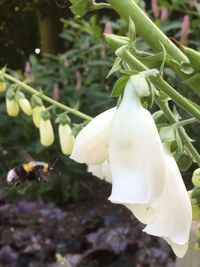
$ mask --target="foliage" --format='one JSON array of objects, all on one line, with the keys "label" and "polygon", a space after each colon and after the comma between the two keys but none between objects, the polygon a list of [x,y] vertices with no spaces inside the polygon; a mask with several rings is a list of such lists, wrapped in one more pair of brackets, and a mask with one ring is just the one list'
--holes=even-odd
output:
[{"label": "foliage", "polygon": [[[18,70],[14,71],[10,70],[13,75],[21,80],[25,80],[36,89],[41,90],[46,94],[55,99],[59,99],[63,103],[81,110],[93,116],[111,106],[115,102],[109,96],[113,82],[113,78],[108,81],[105,78],[108,72],[113,59],[109,50],[102,39],[102,25],[97,25],[97,17],[91,17],[90,21],[81,20],[67,21],[63,20],[64,29],[61,36],[65,41],[66,47],[66,52],[58,55],[45,54],[40,57],[30,55],[30,60],[25,67],[25,72]],[[18,164],[31,160],[37,160],[46,161],[52,164],[58,158],[57,168],[61,171],[62,179],[71,185],[74,184],[74,189],[69,186],[65,193],[63,192],[65,200],[71,197],[76,198],[79,186],[73,183],[68,174],[79,175],[84,167],[78,166],[68,158],[61,154],[58,140],[57,125],[54,124],[56,139],[52,147],[45,149],[40,145],[38,130],[33,125],[31,118],[21,114],[16,118],[10,118],[5,113],[4,95],[0,94],[1,108],[1,119],[0,123],[1,135],[0,139],[1,163],[1,168],[2,177],[5,177],[6,171]],[[48,192],[56,191],[55,181],[51,184],[42,186],[42,190],[35,191],[39,194],[48,195]],[[61,111],[52,107],[53,113],[52,122]],[[23,189],[17,190],[20,196],[32,191],[26,187],[28,191]],[[77,118],[73,117],[73,121],[78,122]],[[13,190],[10,194],[15,195]],[[6,87],[10,87],[9,82]],[[63,183],[61,180],[59,187]],[[30,99],[29,95],[25,96]],[[52,198],[56,197],[52,195]]]}]

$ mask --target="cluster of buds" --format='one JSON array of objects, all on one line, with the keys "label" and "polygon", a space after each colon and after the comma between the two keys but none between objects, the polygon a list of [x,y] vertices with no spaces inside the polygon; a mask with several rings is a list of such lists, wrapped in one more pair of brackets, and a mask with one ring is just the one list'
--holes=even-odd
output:
[{"label": "cluster of buds", "polygon": [[[12,85],[6,92],[6,109],[9,116],[14,117],[18,116],[21,110],[28,116],[32,116],[33,123],[39,130],[40,137],[40,141],[43,146],[47,147],[52,145],[55,139],[53,127],[51,121],[50,114],[49,110],[45,108],[42,101],[40,97],[34,94],[31,99],[31,104],[25,96],[18,88],[16,85]],[[70,125],[70,118],[65,114],[57,116],[56,123],[59,123],[58,129],[60,144],[62,152],[66,155],[70,155],[72,151],[75,139],[72,132]],[[1,80],[0,82],[0,87],[4,88],[1,85]]]}]

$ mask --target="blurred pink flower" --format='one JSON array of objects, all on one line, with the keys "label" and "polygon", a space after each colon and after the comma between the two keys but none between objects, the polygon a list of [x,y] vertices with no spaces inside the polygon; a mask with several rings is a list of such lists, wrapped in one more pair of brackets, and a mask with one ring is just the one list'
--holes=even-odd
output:
[{"label": "blurred pink flower", "polygon": [[53,99],[57,101],[59,100],[59,87],[57,83],[55,83],[53,87]]},{"label": "blurred pink flower", "polygon": [[25,65],[25,72],[28,73],[31,71],[31,65],[29,61],[27,61]]},{"label": "blurred pink flower", "polygon": [[67,69],[70,65],[70,64],[67,58],[65,58],[64,61],[64,65]]},{"label": "blurred pink flower", "polygon": [[160,9],[159,4],[158,6],[158,1],[156,0],[151,0],[151,6],[154,17],[157,18],[159,17]]},{"label": "blurred pink flower", "polygon": [[77,70],[76,73],[76,81],[75,90],[78,91],[81,89],[82,83],[81,74],[79,70]]},{"label": "blurred pink flower", "polygon": [[163,21],[167,20],[168,16],[168,10],[169,9],[165,8],[162,7],[161,9],[160,20]]},{"label": "blurred pink flower", "polygon": [[183,18],[182,22],[182,26],[181,35],[180,42],[185,45],[187,44],[189,34],[190,24],[190,17],[187,15],[186,14]]},{"label": "blurred pink flower", "polygon": [[31,81],[29,82],[33,82],[35,79],[35,78],[33,74],[29,74],[26,76],[26,80]]},{"label": "blurred pink flower", "polygon": [[107,22],[104,27],[104,29],[103,33],[106,34],[104,33],[108,34],[112,34],[112,26],[110,22]]}]

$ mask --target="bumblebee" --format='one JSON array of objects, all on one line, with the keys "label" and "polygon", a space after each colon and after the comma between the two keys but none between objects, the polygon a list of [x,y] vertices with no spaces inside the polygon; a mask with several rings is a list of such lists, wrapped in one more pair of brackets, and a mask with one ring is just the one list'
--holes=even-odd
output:
[{"label": "bumblebee", "polygon": [[12,169],[7,173],[7,177],[6,179],[8,184],[14,186],[18,185],[26,181],[48,181],[51,173],[54,169],[53,167],[50,167],[48,163],[38,161],[35,161],[31,162],[19,165]]}]

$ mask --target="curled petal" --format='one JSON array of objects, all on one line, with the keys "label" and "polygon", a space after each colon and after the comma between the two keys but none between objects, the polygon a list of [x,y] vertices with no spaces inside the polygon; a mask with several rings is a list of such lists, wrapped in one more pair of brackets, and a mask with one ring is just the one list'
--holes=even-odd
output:
[{"label": "curled petal", "polygon": [[102,113],[97,116],[82,129],[77,136],[75,142],[72,153],[70,158],[80,163],[85,163],[89,165],[97,165],[103,163],[107,159],[108,153],[108,141],[110,129],[111,122],[116,111],[116,108],[112,108]]},{"label": "curled petal", "polygon": [[109,144],[109,158],[113,182],[112,192],[110,198],[111,202],[127,204],[147,204],[152,207],[155,205],[162,192],[165,178],[165,167],[164,152],[156,126],[151,115],[147,110],[143,108],[138,98],[135,94],[135,90],[132,84],[131,80],[129,80],[126,86],[123,99],[113,119],[110,133]]},{"label": "curled petal", "polygon": [[191,203],[180,173],[177,165],[173,157],[167,153],[166,156],[167,173],[164,188],[162,195],[160,199],[160,203],[158,208],[159,214],[153,222],[147,225],[144,231],[152,235],[163,237],[171,246],[177,256],[182,257],[185,253],[187,249],[189,236],[192,220]]}]

